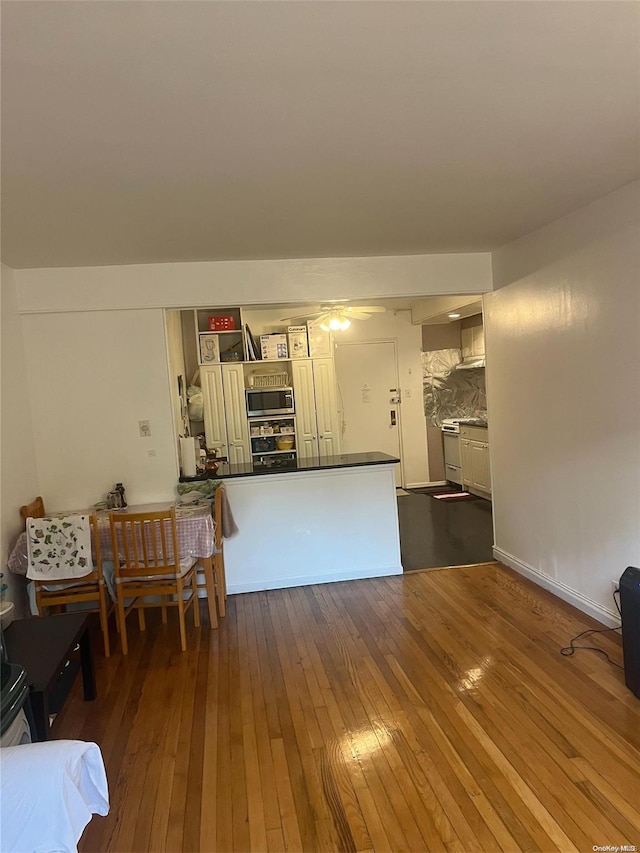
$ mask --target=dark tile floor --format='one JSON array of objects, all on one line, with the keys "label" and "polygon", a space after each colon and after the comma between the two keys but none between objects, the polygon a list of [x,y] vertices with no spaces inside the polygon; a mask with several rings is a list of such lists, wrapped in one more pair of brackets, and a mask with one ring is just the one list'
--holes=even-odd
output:
[{"label": "dark tile floor", "polygon": [[492,547],[493,543],[492,506],[490,501],[479,498],[471,500],[451,501],[436,500],[428,494],[414,492],[398,495],[399,525],[402,564],[405,571],[427,568],[473,564],[493,560]]}]

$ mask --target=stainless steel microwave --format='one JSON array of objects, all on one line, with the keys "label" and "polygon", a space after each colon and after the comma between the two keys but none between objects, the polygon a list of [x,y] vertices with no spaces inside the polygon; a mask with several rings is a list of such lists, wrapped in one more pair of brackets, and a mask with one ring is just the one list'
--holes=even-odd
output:
[{"label": "stainless steel microwave", "polygon": [[294,413],[294,404],[293,389],[289,387],[278,388],[246,389],[246,399],[247,413],[248,417],[258,417]]}]

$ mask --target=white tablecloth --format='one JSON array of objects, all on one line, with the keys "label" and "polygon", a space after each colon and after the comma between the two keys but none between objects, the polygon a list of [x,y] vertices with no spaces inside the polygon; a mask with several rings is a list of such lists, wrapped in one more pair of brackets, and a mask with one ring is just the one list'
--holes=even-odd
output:
[{"label": "white tablecloth", "polygon": [[[211,501],[194,505],[176,504],[178,546],[181,557],[211,557],[215,551],[215,528],[213,519]],[[27,548],[26,533],[22,533],[14,545],[8,560],[8,568],[14,574],[26,575],[27,567]],[[101,510],[98,514],[98,528],[103,562],[113,559],[108,513]],[[118,513],[154,511],[165,509],[174,504],[160,503],[131,506]],[[69,515],[70,511],[64,511],[59,515]],[[77,513],[83,512],[87,513],[92,510],[78,510]]]}]

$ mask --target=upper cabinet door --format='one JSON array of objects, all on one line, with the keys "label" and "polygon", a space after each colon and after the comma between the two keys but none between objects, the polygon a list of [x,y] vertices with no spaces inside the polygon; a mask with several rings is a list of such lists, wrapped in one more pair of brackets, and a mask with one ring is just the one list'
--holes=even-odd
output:
[{"label": "upper cabinet door", "polygon": [[312,362],[308,360],[292,362],[292,380],[294,392],[294,398],[296,429],[296,445],[298,458],[308,458],[318,456],[317,428],[313,373]]},{"label": "upper cabinet door", "polygon": [[233,464],[243,464],[251,461],[250,445],[245,398],[244,373],[242,364],[226,364],[221,366],[228,445],[228,452],[229,462]]},{"label": "upper cabinet door", "polygon": [[484,327],[482,325],[461,329],[461,341],[462,355],[463,359],[477,358],[485,355],[484,336]]},{"label": "upper cabinet door", "polygon": [[208,448],[216,448],[221,456],[227,456],[227,439],[225,417],[225,411],[221,367],[202,367],[200,372],[204,403],[204,419],[206,442]]},{"label": "upper cabinet door", "polygon": [[470,359],[473,355],[473,328],[461,328],[461,341],[462,359]]},{"label": "upper cabinet door", "polygon": [[313,370],[317,419],[319,453],[321,458],[340,454],[339,425],[334,360],[330,358],[313,360]]}]

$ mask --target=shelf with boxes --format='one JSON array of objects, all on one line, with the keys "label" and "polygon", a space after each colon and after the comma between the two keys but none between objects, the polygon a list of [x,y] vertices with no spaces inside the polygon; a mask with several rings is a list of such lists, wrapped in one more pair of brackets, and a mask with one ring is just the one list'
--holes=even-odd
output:
[{"label": "shelf with boxes", "polygon": [[266,329],[260,317],[252,316],[258,322],[257,334],[253,333],[248,321],[252,317],[251,311],[239,308],[201,308],[181,313],[190,315],[189,323],[195,332],[198,365],[206,365],[233,362],[277,362],[331,356],[331,335],[324,332],[315,324],[310,322],[305,325],[278,327],[269,323]]},{"label": "shelf with boxes", "polygon": [[245,344],[241,313],[239,307],[217,311],[213,309],[195,309],[195,326],[197,337],[197,350],[199,364],[203,365],[230,362],[240,362],[244,360]]},{"label": "shelf with boxes", "polygon": [[289,458],[295,458],[296,454],[295,441],[295,418],[291,416],[273,416],[266,418],[250,418],[249,427],[252,458],[267,456],[275,456]]}]

